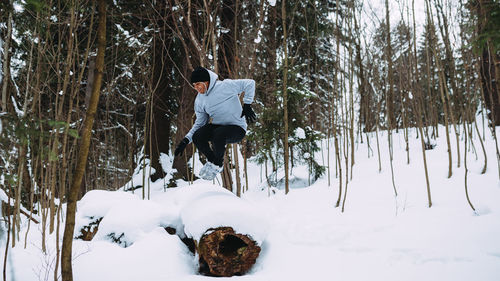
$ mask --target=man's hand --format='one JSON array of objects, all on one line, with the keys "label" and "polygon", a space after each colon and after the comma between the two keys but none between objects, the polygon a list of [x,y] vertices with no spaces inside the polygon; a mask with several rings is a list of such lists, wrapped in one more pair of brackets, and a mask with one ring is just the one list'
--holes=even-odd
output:
[{"label": "man's hand", "polygon": [[185,138],[177,145],[174,155],[175,153],[175,156],[183,155],[182,154],[184,150],[187,145],[188,143],[189,145],[189,140],[186,138]]},{"label": "man's hand", "polygon": [[241,117],[245,116],[247,123],[251,123],[255,122],[256,118],[256,115],[252,109],[250,104],[244,104],[243,107],[242,113],[240,117]]}]

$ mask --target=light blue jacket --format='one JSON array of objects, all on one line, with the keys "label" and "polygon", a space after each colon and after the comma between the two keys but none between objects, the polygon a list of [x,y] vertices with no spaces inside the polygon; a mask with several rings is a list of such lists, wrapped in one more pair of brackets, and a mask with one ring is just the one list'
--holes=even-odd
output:
[{"label": "light blue jacket", "polygon": [[210,82],[207,92],[203,94],[198,93],[194,105],[194,109],[196,116],[195,122],[190,130],[185,137],[191,142],[193,134],[200,128],[206,124],[212,117],[212,124],[223,125],[238,125],[246,131],[248,126],[244,117],[240,117],[242,113],[242,107],[240,102],[239,95],[244,92],[243,103],[250,104],[253,102],[255,93],[255,81],[250,79],[239,79],[235,80],[227,79],[219,82],[217,73],[208,70],[210,77]]}]

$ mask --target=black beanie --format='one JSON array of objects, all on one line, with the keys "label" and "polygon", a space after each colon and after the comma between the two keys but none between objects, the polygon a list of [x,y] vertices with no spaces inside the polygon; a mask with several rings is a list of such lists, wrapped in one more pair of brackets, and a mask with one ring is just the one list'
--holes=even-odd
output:
[{"label": "black beanie", "polygon": [[196,67],[198,68],[195,68],[191,75],[191,83],[202,82],[209,82],[210,80],[210,76],[208,72],[205,68],[201,67]]}]

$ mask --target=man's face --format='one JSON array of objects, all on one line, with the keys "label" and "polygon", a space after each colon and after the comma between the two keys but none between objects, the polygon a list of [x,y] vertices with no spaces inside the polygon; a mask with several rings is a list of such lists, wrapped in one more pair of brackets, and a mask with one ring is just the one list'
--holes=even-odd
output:
[{"label": "man's face", "polygon": [[209,85],[209,82],[195,82],[197,83],[193,83],[193,86],[198,93],[202,94],[206,93],[207,90]]}]

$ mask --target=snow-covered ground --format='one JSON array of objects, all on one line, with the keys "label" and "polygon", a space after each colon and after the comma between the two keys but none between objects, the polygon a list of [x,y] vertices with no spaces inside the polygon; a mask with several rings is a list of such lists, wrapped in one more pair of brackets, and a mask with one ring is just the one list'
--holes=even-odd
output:
[{"label": "snow-covered ground", "polygon": [[[261,244],[262,251],[255,265],[247,275],[230,278],[241,280],[421,280],[452,281],[467,280],[500,281],[500,189],[494,142],[489,133],[486,139],[488,170],[481,176],[483,158],[479,142],[475,140],[476,156],[472,151],[468,151],[468,182],[470,197],[477,211],[473,212],[465,198],[463,158],[461,167],[457,168],[456,145],[451,137],[454,161],[453,176],[447,179],[448,161],[443,127],[435,148],[427,152],[433,206],[429,209],[420,143],[412,130],[410,137],[410,164],[407,163],[403,132],[394,135],[394,176],[398,197],[394,196],[387,147],[387,134],[380,132],[382,171],[378,172],[378,161],[374,134],[370,140],[373,151],[369,158],[366,142],[357,144],[353,177],[349,182],[344,212],[334,206],[338,195],[338,181],[335,177],[334,152],[330,152],[332,166],[330,187],[326,175],[309,187],[293,188],[287,196],[282,189],[273,189],[271,193],[260,180],[263,168],[249,162],[249,175],[250,189],[239,199],[219,186],[199,179],[192,185],[181,183],[181,187],[164,190],[163,180],[151,184],[151,200],[143,200],[140,188],[135,193],[120,191],[91,191],[78,204],[77,229],[96,217],[103,216],[97,235],[92,242],[74,240],[74,280],[202,280],[215,278],[198,275],[196,271],[196,257],[192,255],[177,235],[169,235],[163,228],[169,226],[190,236],[199,237],[207,226],[232,225],[238,231],[249,233]],[[41,253],[41,233],[39,225],[31,225],[26,250],[24,244],[25,224],[17,247],[10,250],[7,274],[8,280],[52,280],[55,257],[55,235],[47,236],[48,254]],[[307,183],[307,173],[303,166],[293,169],[294,177]],[[315,155],[320,163],[326,163],[326,141],[323,141],[324,154]],[[113,243],[110,237],[120,237],[123,244]],[[143,175],[139,173],[134,180],[140,182]],[[461,155],[464,156],[464,146],[461,140]]]}]

